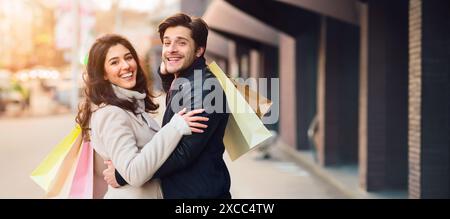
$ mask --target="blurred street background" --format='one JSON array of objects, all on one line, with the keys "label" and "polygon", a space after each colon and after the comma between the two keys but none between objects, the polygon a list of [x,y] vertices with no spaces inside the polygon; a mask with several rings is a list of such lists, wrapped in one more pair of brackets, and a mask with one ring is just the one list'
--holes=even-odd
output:
[{"label": "blurred street background", "polygon": [[29,177],[31,172],[51,150],[73,127],[78,104],[83,97],[83,78],[88,50],[96,38],[107,33],[117,33],[126,37],[134,44],[147,75],[152,81],[161,107],[156,118],[160,121],[164,106],[160,77],[155,73],[161,61],[161,43],[156,29],[160,21],[178,11],[204,18],[210,29],[205,57],[208,63],[215,61],[232,79],[268,78],[267,86],[249,84],[274,102],[271,111],[262,119],[276,137],[234,162],[224,155],[232,176],[232,194],[234,198],[450,198],[450,149],[450,97],[450,0],[163,0],[0,0],[0,128],[0,198],[42,198],[44,193]]}]

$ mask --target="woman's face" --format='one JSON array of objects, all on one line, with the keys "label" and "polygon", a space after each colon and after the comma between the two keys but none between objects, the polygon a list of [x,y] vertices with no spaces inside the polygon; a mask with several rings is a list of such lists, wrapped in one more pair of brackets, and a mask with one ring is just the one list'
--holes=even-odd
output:
[{"label": "woman's face", "polygon": [[132,89],[136,84],[137,64],[131,53],[127,48],[120,44],[110,47],[107,53],[105,62],[104,66],[105,72],[104,78],[114,84],[120,87],[127,89]]}]

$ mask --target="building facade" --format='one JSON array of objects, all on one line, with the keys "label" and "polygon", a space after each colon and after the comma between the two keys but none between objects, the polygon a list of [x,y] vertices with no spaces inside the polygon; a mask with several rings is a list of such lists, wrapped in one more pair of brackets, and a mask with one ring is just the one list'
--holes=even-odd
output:
[{"label": "building facade", "polygon": [[[405,197],[414,198],[449,198],[449,131],[450,19],[450,2],[445,0],[400,0],[396,1],[378,0],[281,0],[277,1],[263,0],[228,0],[209,2],[204,17],[212,31],[230,40],[227,59],[229,71],[242,77],[280,78],[280,120],[274,129],[279,131],[282,142],[290,147],[290,153],[313,153],[317,160],[313,164],[323,168],[350,167],[358,183],[355,190],[361,189],[371,193],[382,193],[386,191],[397,191]],[[308,136],[308,131],[313,126],[314,136]]]}]

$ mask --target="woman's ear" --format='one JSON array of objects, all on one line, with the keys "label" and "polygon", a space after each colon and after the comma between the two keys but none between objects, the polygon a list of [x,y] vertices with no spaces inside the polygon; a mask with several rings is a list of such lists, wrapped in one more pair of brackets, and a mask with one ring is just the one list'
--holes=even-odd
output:
[{"label": "woman's ear", "polygon": [[196,57],[200,57],[204,54],[205,50],[205,48],[203,47],[198,47],[197,51],[196,52]]}]

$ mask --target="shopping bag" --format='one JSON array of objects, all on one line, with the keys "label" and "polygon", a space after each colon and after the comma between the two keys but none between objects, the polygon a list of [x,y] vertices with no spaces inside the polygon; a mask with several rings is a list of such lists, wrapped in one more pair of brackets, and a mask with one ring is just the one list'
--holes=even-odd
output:
[{"label": "shopping bag", "polygon": [[247,102],[242,94],[238,90],[235,85],[225,74],[215,62],[211,62],[208,66],[212,73],[215,75],[224,91],[228,105],[228,107],[231,112],[225,132],[224,139],[223,139],[225,147],[232,161],[237,159],[244,154],[253,149],[272,136],[271,134],[265,126],[252,108]]},{"label": "shopping bag", "polygon": [[81,128],[77,125],[71,132],[70,134],[63,139],[38,166],[31,174],[31,178],[40,186],[45,190],[47,198],[92,198],[93,190],[93,150],[89,141],[83,141],[83,137],[81,133]]},{"label": "shopping bag", "polygon": [[73,179],[71,185],[71,189],[69,194],[69,198],[78,198],[78,199],[82,198],[89,199],[93,198],[93,172],[94,168],[93,163],[93,149],[91,146],[89,141],[85,141],[82,143],[82,147],[80,155],[78,159],[77,165]]},{"label": "shopping bag", "polygon": [[64,169],[66,170],[68,166],[71,166],[67,164],[74,161],[73,157],[77,155],[78,151],[77,145],[81,143],[81,129],[78,125],[46,156],[46,157],[31,174],[31,179],[47,192],[48,194],[52,189],[54,193],[56,189],[57,190],[61,190],[58,188],[54,188],[60,186],[60,183],[55,180],[63,175],[60,170]]},{"label": "shopping bag", "polygon": [[75,174],[75,172],[80,155],[82,140],[81,133],[75,141],[69,151],[65,156],[50,186],[49,190],[46,195],[47,198],[68,198],[71,187],[72,180]]},{"label": "shopping bag", "polygon": [[231,79],[230,79],[241,94],[245,99],[246,101],[257,115],[261,119],[269,110],[272,104],[272,101],[250,88],[250,86],[239,82],[235,80]]}]

